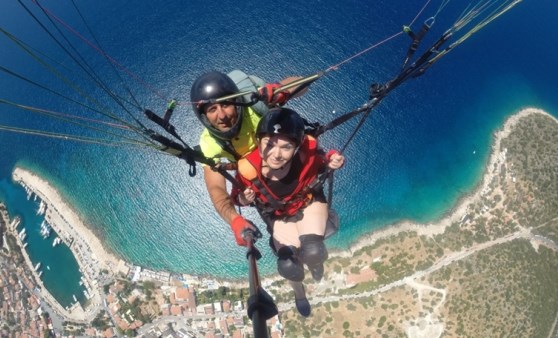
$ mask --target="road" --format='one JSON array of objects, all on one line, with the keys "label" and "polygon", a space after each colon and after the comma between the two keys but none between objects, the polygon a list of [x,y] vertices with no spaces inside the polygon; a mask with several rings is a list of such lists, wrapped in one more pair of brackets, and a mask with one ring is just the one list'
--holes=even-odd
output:
[{"label": "road", "polygon": [[[464,259],[471,255],[494,246],[501,244],[520,238],[524,238],[536,243],[544,245],[557,252],[558,252],[558,245],[551,240],[539,235],[533,235],[529,229],[521,227],[521,230],[498,239],[482,243],[477,244],[471,247],[448,255],[434,264],[430,267],[422,271],[418,271],[411,275],[386,285],[374,290],[355,294],[336,295],[332,295],[325,297],[320,297],[316,299],[309,299],[310,303],[315,305],[319,303],[333,302],[338,301],[373,296],[387,291],[391,289],[411,283],[448,265]],[[281,303],[278,310],[283,311],[293,309],[294,303]],[[326,288],[331,286],[326,286]]]},{"label": "road", "polygon": [[[425,270],[417,271],[411,275],[383,286],[374,290],[355,294],[331,295],[324,297],[317,297],[309,300],[311,304],[325,303],[373,296],[403,285],[410,285],[418,288],[421,287],[427,288],[428,286],[422,285],[418,285],[416,281],[446,266],[469,257],[471,255],[498,245],[520,238],[524,238],[534,243],[546,246],[558,253],[558,245],[551,240],[542,236],[532,234],[530,229],[521,226],[519,231],[494,240],[478,244],[460,251],[449,254]],[[231,313],[212,315],[200,315],[196,314],[189,317],[166,316],[157,318],[154,322],[141,328],[138,332],[139,335],[144,334],[154,326],[161,326],[170,323],[187,329],[192,335],[192,337],[204,337],[194,331],[187,320],[200,320],[230,316]],[[325,289],[335,287],[334,283],[339,283],[339,280],[323,280],[318,287]],[[286,311],[294,309],[294,302],[287,302],[278,305],[279,311]],[[245,314],[245,310],[234,312],[243,315]],[[554,324],[556,325],[558,321],[558,313]]]}]

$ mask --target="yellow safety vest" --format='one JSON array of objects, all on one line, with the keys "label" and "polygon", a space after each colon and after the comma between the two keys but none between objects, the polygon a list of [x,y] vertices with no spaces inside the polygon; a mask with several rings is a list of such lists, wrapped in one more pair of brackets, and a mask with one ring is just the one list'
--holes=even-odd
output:
[{"label": "yellow safety vest", "polygon": [[[237,153],[243,157],[257,147],[257,142],[255,132],[258,124],[261,118],[251,107],[246,107],[243,113],[242,124],[238,135],[231,140],[232,145]],[[213,159],[218,162],[223,158],[225,158],[232,162],[237,162],[233,155],[226,151],[216,139],[209,132],[206,127],[201,134],[199,143],[201,150],[205,157]]]}]

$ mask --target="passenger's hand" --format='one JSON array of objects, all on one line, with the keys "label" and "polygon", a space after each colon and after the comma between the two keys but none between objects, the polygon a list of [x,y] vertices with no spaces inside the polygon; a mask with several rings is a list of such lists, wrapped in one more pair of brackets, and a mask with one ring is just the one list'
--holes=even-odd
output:
[{"label": "passenger's hand", "polygon": [[243,234],[246,229],[256,229],[254,225],[249,221],[244,218],[243,216],[239,215],[238,214],[232,221],[230,225],[233,232],[235,236],[236,242],[239,246],[246,246],[247,244],[245,239],[244,238]]},{"label": "passenger's hand", "polygon": [[243,205],[248,205],[254,202],[256,196],[254,191],[250,188],[246,188],[243,192],[239,193],[238,197],[238,201]]},{"label": "passenger's hand", "polygon": [[328,162],[328,167],[333,170],[335,170],[341,168],[344,164],[344,156],[337,151],[335,150],[331,150],[327,153],[326,158]]},{"label": "passenger's hand", "polygon": [[284,105],[288,101],[290,97],[290,93],[287,91],[283,91],[277,92],[277,89],[282,85],[278,83],[269,83],[262,86],[259,90],[260,99],[264,101],[268,106]]}]

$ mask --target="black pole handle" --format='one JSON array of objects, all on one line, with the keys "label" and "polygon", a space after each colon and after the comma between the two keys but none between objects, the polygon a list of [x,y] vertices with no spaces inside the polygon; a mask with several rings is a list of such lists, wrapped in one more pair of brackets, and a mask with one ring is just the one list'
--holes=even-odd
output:
[{"label": "black pole handle", "polygon": [[261,286],[260,279],[257,267],[257,260],[262,256],[254,244],[256,236],[261,236],[261,233],[257,230],[248,229],[242,234],[247,243],[247,253],[246,253],[249,264],[249,287],[250,295],[248,301],[247,315],[251,319],[255,338],[268,338],[269,336],[266,321],[276,315],[277,315],[278,311],[277,307],[272,298]]}]

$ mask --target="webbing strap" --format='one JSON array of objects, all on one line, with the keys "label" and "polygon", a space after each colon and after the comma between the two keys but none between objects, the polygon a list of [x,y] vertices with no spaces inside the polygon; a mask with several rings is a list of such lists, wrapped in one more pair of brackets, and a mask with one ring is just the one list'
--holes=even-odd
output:
[{"label": "webbing strap", "polygon": [[256,177],[252,182],[254,185],[262,195],[266,198],[266,202],[268,203],[261,203],[264,204],[268,204],[268,206],[275,210],[281,210],[285,207],[286,203],[277,199],[271,195],[267,189],[258,177]]},{"label": "webbing strap", "polygon": [[403,63],[402,69],[404,69],[409,61],[413,56],[417,49],[421,41],[428,31],[434,22],[434,18],[430,18],[430,19],[424,22],[419,33],[415,34],[410,27],[406,26],[403,27],[404,31],[408,34],[412,41],[411,45],[410,45],[405,59]]},{"label": "webbing strap", "polygon": [[237,162],[242,157],[236,150],[232,144],[230,140],[224,140],[217,137],[213,137],[213,138],[223,149],[234,157]]}]

